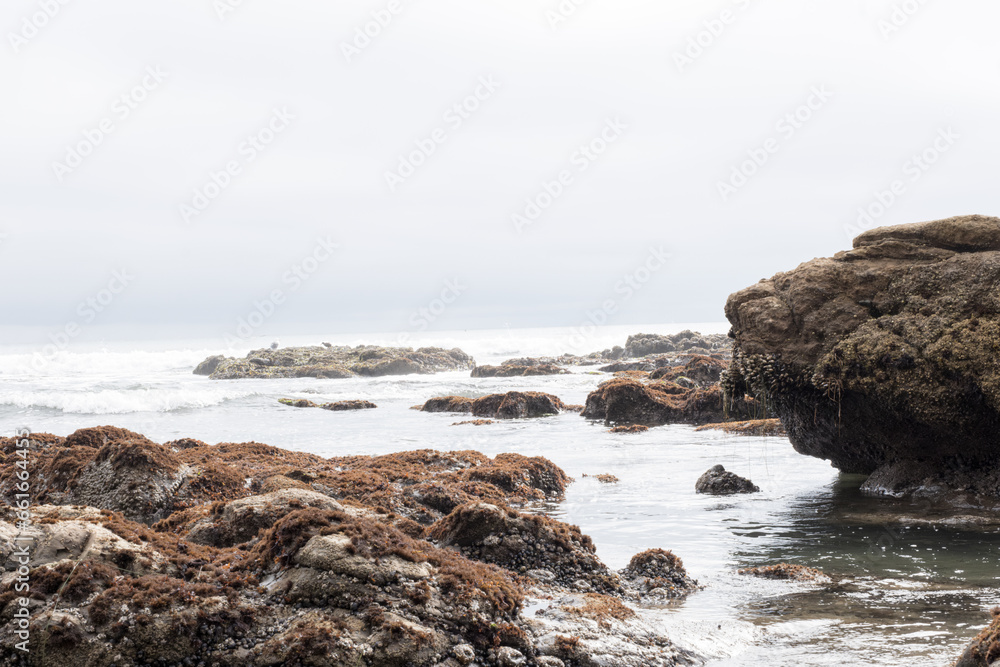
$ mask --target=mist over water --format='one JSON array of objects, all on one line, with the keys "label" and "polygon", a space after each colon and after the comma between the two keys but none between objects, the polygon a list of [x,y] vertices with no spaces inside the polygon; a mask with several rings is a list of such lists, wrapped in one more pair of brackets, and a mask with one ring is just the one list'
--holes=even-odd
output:
[{"label": "mist over water", "polygon": [[[948,665],[987,621],[987,610],[1000,602],[997,561],[1000,524],[987,513],[862,495],[861,478],[841,475],[826,462],[797,454],[786,439],[735,436],[678,425],[659,427],[638,435],[610,434],[604,426],[571,413],[540,419],[503,422],[481,427],[452,426],[462,415],[423,413],[409,408],[440,395],[478,396],[506,390],[542,390],[577,405],[608,375],[591,374],[597,367],[576,367],[571,374],[528,378],[470,378],[468,372],[341,380],[293,379],[216,381],[191,374],[194,365],[210,354],[239,355],[270,344],[272,338],[260,338],[239,349],[225,349],[221,340],[110,342],[67,348],[39,367],[32,364],[37,346],[0,347],[0,421],[7,436],[17,427],[65,435],[81,427],[112,424],[140,432],[159,442],[190,436],[210,443],[254,441],[321,455],[380,454],[412,449],[477,450],[491,456],[508,451],[548,457],[575,479],[563,502],[533,508],[574,524],[593,537],[601,558],[613,569],[624,567],[635,553],[655,547],[673,550],[705,588],[679,603],[639,610],[649,621],[663,626],[674,641],[711,658],[713,665]],[[570,349],[571,329],[476,331],[413,334],[413,344],[463,348],[482,365],[513,357],[585,353],[623,344],[632,332],[669,333],[688,327],[707,333],[726,332],[725,323],[602,328],[585,338],[586,349]],[[737,575],[738,568],[783,562],[819,567],[836,580],[831,586],[768,581]],[[760,494],[723,498],[695,494],[695,479],[715,463],[752,480],[763,490]],[[362,398],[377,403],[379,409],[345,413],[287,408],[276,401],[285,397],[327,401]],[[280,336],[281,344],[396,344],[398,332],[359,336]],[[590,476],[605,472],[620,478],[618,484],[602,484]]]}]

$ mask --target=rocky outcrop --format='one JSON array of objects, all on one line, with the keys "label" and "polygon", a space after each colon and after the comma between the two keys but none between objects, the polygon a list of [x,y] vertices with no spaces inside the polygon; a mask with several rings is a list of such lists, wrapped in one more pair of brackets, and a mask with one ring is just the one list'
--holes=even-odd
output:
[{"label": "rocky outcrop", "polygon": [[[525,504],[561,498],[570,478],[548,460],[507,453],[491,459],[475,452],[414,451],[385,456],[324,458],[250,442],[209,445],[188,438],[162,446],[127,430],[107,427],[80,430],[68,438],[34,434],[32,491],[46,503],[30,508],[34,523],[25,525],[12,508],[14,439],[0,438],[0,608],[8,622],[22,608],[31,648],[30,663],[42,667],[72,665],[265,665],[458,667],[466,664],[539,666],[615,664],[627,666],[687,664],[693,656],[674,647],[663,632],[644,622],[625,602],[653,598],[664,587],[610,571],[596,556],[594,545],[578,528],[522,511]],[[29,589],[17,588],[20,559],[13,545],[32,541]],[[15,646],[19,623],[0,624],[0,646]],[[642,575],[677,579],[678,560]],[[166,492],[143,476],[179,478]],[[525,612],[529,600],[548,600],[539,614]],[[121,495],[127,476],[137,483],[133,495]],[[136,510],[141,521],[130,520],[120,510]]]},{"label": "rocky outcrop", "polygon": [[541,417],[556,414],[569,408],[558,398],[550,394],[539,392],[523,392],[514,391],[503,394],[492,394],[475,399],[453,396],[439,397],[428,400],[421,409],[426,412],[453,412],[470,413],[475,416],[487,419],[513,419]]},{"label": "rocky outcrop", "polygon": [[718,386],[707,388],[685,388],[670,382],[644,382],[631,378],[616,378],[600,384],[598,389],[588,395],[582,415],[590,419],[603,420],[606,424],[637,425],[655,426],[674,423],[697,424],[720,422],[731,416],[735,418],[752,416],[755,411],[761,410],[753,399],[733,400],[724,405],[722,393]]},{"label": "rocky outcrop", "polygon": [[696,492],[711,495],[727,495],[755,493],[761,490],[749,480],[726,470],[722,465],[716,465],[704,473],[696,482]]},{"label": "rocky outcrop", "polygon": [[348,400],[318,404],[306,399],[279,399],[279,403],[290,407],[305,408],[320,408],[331,411],[348,411],[368,409],[374,409],[379,406],[369,401],[363,400]]},{"label": "rocky outcrop", "polygon": [[472,370],[471,377],[477,378],[498,377],[523,377],[566,374],[568,370],[549,361],[531,358],[504,361],[500,366],[492,366],[488,365],[478,366]]},{"label": "rocky outcrop", "polygon": [[728,350],[732,343],[725,335],[719,334],[704,335],[690,330],[686,330],[675,334],[669,335],[647,334],[638,334],[630,336],[627,340],[623,357],[628,358],[634,358],[666,353],[678,353],[683,352],[707,355],[713,352],[719,352]]},{"label": "rocky outcrop", "polygon": [[856,237],[853,249],[826,259],[815,259],[730,296],[725,309],[735,341],[734,361],[723,382],[728,396],[755,395],[776,411],[798,452],[826,459],[845,472],[871,475],[866,490],[902,494],[918,491],[947,490],[994,496],[1000,495],[1000,294],[1000,218],[968,216],[925,223],[879,228]]},{"label": "rocky outcrop", "polygon": [[988,667],[1000,661],[1000,607],[996,607],[991,612],[993,619],[990,625],[976,636],[954,665],[954,667]]},{"label": "rocky outcrop", "polygon": [[195,369],[196,374],[209,375],[213,379],[278,378],[310,377],[317,378],[347,378],[357,376],[374,377],[391,375],[428,374],[446,371],[467,370],[475,367],[474,359],[457,348],[451,350],[429,347],[416,349],[369,346],[313,346],[254,350],[241,359],[215,356],[208,358]]},{"label": "rocky outcrop", "polygon": [[819,569],[800,565],[783,563],[773,565],[739,569],[737,574],[775,580],[822,583],[829,583],[833,580]]}]

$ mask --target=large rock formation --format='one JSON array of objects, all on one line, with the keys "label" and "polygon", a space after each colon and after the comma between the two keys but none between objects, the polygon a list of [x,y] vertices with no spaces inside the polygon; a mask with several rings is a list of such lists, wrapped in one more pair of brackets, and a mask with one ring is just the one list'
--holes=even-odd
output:
[{"label": "large rock formation", "polygon": [[318,378],[347,378],[355,376],[378,376],[434,373],[444,371],[471,369],[475,367],[474,359],[459,349],[446,350],[441,348],[393,348],[374,346],[312,346],[253,350],[242,359],[217,356],[209,357],[194,370],[195,374],[208,375],[213,379],[271,378],[311,377]]},{"label": "large rock formation", "polygon": [[879,228],[856,237],[853,249],[826,259],[815,259],[729,297],[725,310],[735,339],[734,361],[723,382],[729,396],[756,395],[778,413],[795,448],[802,453],[826,459],[845,472],[871,474],[866,489],[897,494],[923,489],[949,489],[996,496],[1000,490],[1000,219],[975,215],[931,222]]},{"label": "large rock formation", "polygon": [[[118,427],[83,429],[66,438],[45,434],[31,435],[33,501],[29,520],[15,509],[18,451],[14,438],[0,438],[0,628],[0,665],[76,666],[171,665],[362,667],[560,666],[611,664],[627,667],[670,667],[693,659],[624,603],[652,598],[662,591],[683,596],[694,587],[673,556],[640,579],[609,570],[597,557],[593,543],[575,527],[523,511],[528,504],[561,499],[570,478],[548,460],[507,453],[491,459],[476,452],[415,451],[376,457],[352,456],[327,459],[252,442],[211,446],[191,438],[160,444]],[[23,640],[31,652],[23,660],[12,647]]]}]

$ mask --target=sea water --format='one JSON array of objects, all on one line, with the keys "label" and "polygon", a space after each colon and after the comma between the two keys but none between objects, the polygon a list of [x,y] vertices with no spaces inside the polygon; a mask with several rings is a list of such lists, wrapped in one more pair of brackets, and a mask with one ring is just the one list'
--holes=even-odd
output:
[{"label": "sea water", "polygon": [[[138,431],[159,442],[188,436],[211,443],[255,441],[325,456],[387,453],[411,449],[477,450],[491,456],[506,452],[545,456],[575,479],[562,502],[533,508],[578,526],[595,541],[599,556],[613,569],[623,568],[634,554],[649,548],[672,549],[704,588],[680,603],[638,609],[647,621],[662,627],[675,642],[710,658],[711,665],[948,665],[988,620],[988,608],[1000,603],[999,522],[974,508],[931,508],[925,503],[866,496],[859,491],[862,478],[841,475],[826,462],[797,454],[785,438],[736,436],[679,425],[663,426],[638,435],[610,434],[605,426],[572,414],[478,426],[452,426],[467,416],[423,413],[409,408],[437,395],[479,396],[507,390],[536,390],[555,394],[568,404],[580,404],[607,374],[594,374],[595,367],[574,367],[569,375],[522,378],[471,378],[468,371],[378,378],[241,380],[217,381],[191,374],[195,365],[211,354],[239,355],[272,342],[261,338],[233,348],[220,339],[81,343],[39,357],[41,345],[0,345],[0,426],[6,436],[20,427],[64,436],[79,428],[108,424]],[[612,327],[584,333],[566,329],[481,331],[411,334],[410,344],[462,348],[483,365],[514,357],[585,353],[623,344],[630,332],[672,333],[689,325]],[[695,494],[695,480],[715,463],[756,482],[762,493],[724,498]],[[736,574],[740,568],[782,562],[818,567],[836,580],[827,586],[762,580]],[[399,334],[281,337],[281,345],[398,344]],[[278,398],[307,398],[316,402],[366,398],[379,409],[351,412],[294,409],[278,404]],[[690,325],[706,334],[726,332],[724,323]],[[614,474],[620,482],[603,485],[592,475]]]}]

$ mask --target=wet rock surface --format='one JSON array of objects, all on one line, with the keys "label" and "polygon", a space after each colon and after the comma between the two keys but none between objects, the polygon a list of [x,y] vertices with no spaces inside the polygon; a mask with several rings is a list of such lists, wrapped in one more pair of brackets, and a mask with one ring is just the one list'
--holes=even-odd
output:
[{"label": "wet rock surface", "polygon": [[645,382],[636,378],[622,377],[603,382],[594,392],[589,393],[582,415],[587,418],[604,421],[608,425],[636,425],[655,426],[674,423],[697,424],[720,422],[732,417],[749,416],[763,409],[753,399],[741,398],[724,402],[721,389],[716,385],[704,389],[696,387],[686,388],[674,382],[654,381]]},{"label": "wet rock surface", "polygon": [[[19,525],[12,509],[0,510],[0,617],[0,643],[14,645],[13,625],[7,622],[26,599],[32,643],[31,665],[351,665],[398,666],[467,665],[675,665],[691,659],[623,603],[657,594],[643,578],[677,578],[678,561],[619,575],[598,560],[592,542],[575,527],[523,511],[530,502],[559,500],[571,480],[550,461],[510,453],[490,458],[475,452],[415,451],[377,457],[322,458],[253,442],[209,445],[188,438],[161,445],[124,429],[102,427],[78,431],[66,438],[42,434],[31,436],[37,474],[32,483],[42,505],[32,506],[32,525]],[[15,539],[32,537],[30,590],[16,591]],[[16,456],[13,438],[0,439],[0,493],[6,501],[14,491],[10,462]],[[526,601],[538,596],[555,601],[540,615],[524,616]],[[1,665],[20,664],[10,653],[0,655]]]},{"label": "wet rock surface", "polygon": [[996,607],[991,612],[993,619],[989,626],[976,636],[954,665],[954,667],[988,667],[1000,661],[1000,607]]},{"label": "wet rock surface", "polygon": [[[505,360],[500,366],[478,366],[473,369],[471,376],[479,378],[494,377],[522,377],[564,374],[570,372],[561,366],[556,364],[556,360],[545,360],[532,358]],[[569,359],[562,359],[563,363]]]},{"label": "wet rock surface", "polygon": [[356,376],[375,377],[392,375],[425,374],[474,368],[475,362],[471,357],[457,348],[450,350],[428,347],[418,349],[371,346],[314,346],[255,350],[242,359],[214,356],[207,359],[194,370],[196,374],[208,375],[213,379],[278,378],[310,377],[317,378],[347,378]]},{"label": "wet rock surface", "polygon": [[421,409],[426,412],[457,412],[470,413],[475,416],[487,419],[510,419],[533,418],[557,414],[568,408],[560,399],[550,394],[539,392],[527,392],[514,391],[503,394],[492,394],[475,399],[455,396],[439,397],[428,400]]},{"label": "wet rock surface", "polygon": [[1000,377],[1000,235],[1000,219],[975,215],[871,230],[854,239],[854,248],[829,258],[812,260],[730,296],[725,309],[735,341],[734,362],[723,383],[729,396],[767,396],[798,452],[826,459],[845,472],[875,475],[868,490],[907,493],[924,490],[997,497],[1000,493]]},{"label": "wet rock surface", "polygon": [[761,490],[749,480],[726,470],[722,465],[716,465],[704,473],[696,482],[696,491],[703,494],[714,495],[727,495],[755,493]]},{"label": "wet rock surface", "polygon": [[736,421],[702,425],[695,429],[696,431],[711,430],[720,430],[730,434],[756,436],[766,436],[783,437],[788,436],[779,419],[768,419],[764,420],[758,420]]},{"label": "wet rock surface", "polygon": [[827,583],[832,579],[818,569],[805,566],[785,563],[780,563],[774,565],[741,569],[737,572],[742,575],[752,576],[774,580]]},{"label": "wet rock surface", "polygon": [[290,407],[305,408],[320,408],[331,411],[348,411],[368,409],[373,409],[379,406],[369,401],[363,400],[348,400],[318,404],[306,399],[279,399],[279,403]]}]

